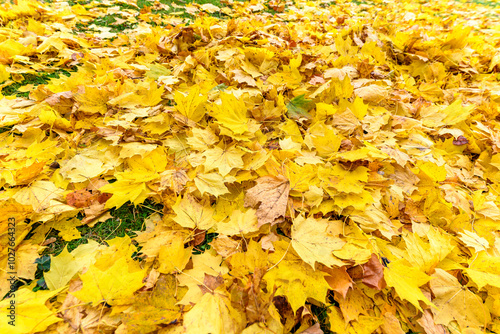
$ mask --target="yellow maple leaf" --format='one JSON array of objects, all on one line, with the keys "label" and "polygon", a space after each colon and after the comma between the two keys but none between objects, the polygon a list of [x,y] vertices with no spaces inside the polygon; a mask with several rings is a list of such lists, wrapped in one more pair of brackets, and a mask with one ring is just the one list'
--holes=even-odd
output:
[{"label": "yellow maple leaf", "polygon": [[319,184],[319,181],[317,177],[317,167],[310,164],[306,164],[302,166],[292,162],[287,164],[287,168],[285,170],[285,176],[289,179],[290,185],[290,191],[297,194],[300,194],[310,189],[311,186],[315,186]]},{"label": "yellow maple leaf", "polygon": [[329,158],[333,153],[337,152],[340,146],[342,139],[331,126],[326,126],[320,123],[319,123],[312,128],[311,127],[312,138],[312,142],[318,153],[318,155],[324,158]]},{"label": "yellow maple leaf", "polygon": [[211,207],[204,204],[203,202],[199,203],[197,199],[192,196],[188,194],[183,197],[179,197],[176,202],[172,207],[177,216],[173,218],[175,222],[184,227],[191,228],[197,228],[202,230],[206,230],[210,228],[215,224],[215,220],[212,218],[214,211]]},{"label": "yellow maple leaf", "polygon": [[495,256],[491,256],[485,252],[480,252],[470,261],[469,268],[465,270],[466,273],[475,284],[481,289],[488,285],[500,288],[500,258]]},{"label": "yellow maple leaf", "polygon": [[234,308],[231,304],[229,297],[219,292],[213,293],[206,293],[196,304],[191,310],[184,315],[184,321],[183,325],[185,333],[201,334],[222,333],[240,333],[245,326],[245,319],[240,312]]},{"label": "yellow maple leaf", "polygon": [[[0,330],[4,333],[22,334],[43,331],[49,326],[63,320],[56,316],[55,312],[46,305],[47,301],[61,292],[65,288],[61,288],[53,291],[40,291],[34,292],[27,287],[22,288],[15,292],[15,304],[14,308],[15,312],[13,317],[10,317],[10,310],[12,298],[6,298],[0,302],[0,314],[4,320],[0,324]],[[8,321],[13,321],[10,325]]]},{"label": "yellow maple leaf", "polygon": [[108,208],[116,207],[119,208],[128,201],[130,201],[135,204],[142,203],[148,196],[149,192],[147,187],[145,183],[138,183],[131,179],[127,179],[117,175],[118,180],[116,182],[108,184],[100,188],[100,192],[109,193],[113,195],[106,203],[105,207]]},{"label": "yellow maple leaf", "polygon": [[79,103],[79,110],[89,114],[93,114],[97,113],[104,114],[107,112],[107,103],[109,98],[109,94],[108,90],[97,87],[87,86],[86,85],[84,93],[75,94],[75,98]]},{"label": "yellow maple leaf", "polygon": [[10,62],[14,56],[25,54],[23,53],[27,51],[27,49],[24,45],[13,39],[8,38],[6,39],[0,43],[0,61],[2,64],[6,64]]},{"label": "yellow maple leaf", "polygon": [[434,306],[434,304],[430,302],[428,298],[424,295],[419,287],[427,283],[431,278],[429,276],[417,269],[407,265],[401,260],[390,262],[390,264],[384,270],[384,277],[388,286],[393,287],[400,298],[408,301],[414,305],[418,309],[422,311],[419,301],[422,301],[429,305]]},{"label": "yellow maple leaf", "polygon": [[106,171],[104,164],[99,158],[95,158],[96,152],[89,150],[89,153],[80,154],[76,155],[61,166],[60,172],[63,177],[72,181],[73,182],[84,182],[88,180],[98,176]]},{"label": "yellow maple leaf", "polygon": [[195,86],[190,90],[189,94],[186,95],[178,91],[175,94],[174,99],[176,103],[176,108],[180,114],[186,117],[194,122],[198,122],[204,117],[205,113],[204,104],[206,101],[206,96],[201,93],[199,87]]},{"label": "yellow maple leaf", "polygon": [[160,247],[158,256],[159,266],[158,271],[165,274],[173,273],[182,271],[185,267],[191,257],[192,247],[185,248],[184,245],[185,237],[179,234],[173,234],[171,240],[165,240],[164,244]]},{"label": "yellow maple leaf", "polygon": [[88,266],[95,261],[95,257],[99,249],[104,247],[92,240],[89,240],[87,244],[81,245],[76,249],[69,253],[66,246],[59,255],[51,258],[51,263],[50,270],[44,273],[44,277],[48,288],[51,290],[56,290],[66,286],[71,279],[83,268]]},{"label": "yellow maple leaf", "polygon": [[104,302],[113,305],[121,303],[129,298],[140,288],[144,285],[143,280],[146,271],[137,267],[134,271],[129,271],[129,265],[125,257],[121,257],[105,270],[101,270],[93,265],[89,267],[85,274],[80,275],[83,285],[83,289],[71,293],[80,300],[95,305]]},{"label": "yellow maple leaf", "polygon": [[340,192],[359,194],[363,193],[364,184],[368,179],[368,170],[366,167],[360,166],[351,171],[345,169],[338,164],[336,164],[330,168],[319,167],[318,172],[319,177],[326,187],[331,187]]},{"label": "yellow maple leaf", "polygon": [[[311,271],[310,266],[303,262],[298,258],[288,253],[282,261],[264,275],[267,285],[268,291],[272,291],[276,287],[276,295],[285,296],[290,304],[295,313],[299,308],[305,304],[307,298],[312,298],[320,302],[324,302],[326,297],[329,286],[324,277],[328,274],[321,271]],[[277,262],[285,254],[287,247],[287,243],[283,241],[274,243],[276,250],[272,258]]]},{"label": "yellow maple leaf", "polygon": [[487,239],[481,237],[475,233],[471,231],[466,230],[458,233],[460,237],[458,238],[468,247],[474,248],[475,252],[485,251],[489,248],[489,244]]},{"label": "yellow maple leaf", "polygon": [[433,303],[437,306],[432,311],[434,315],[434,319],[435,323],[447,326],[452,321],[456,321],[462,329],[471,328],[469,329],[481,330],[481,328],[491,321],[490,314],[486,309],[481,298],[466,287],[461,285],[456,278],[445,271],[441,269],[437,268],[430,283],[431,290],[435,296]]},{"label": "yellow maple leaf", "polygon": [[432,227],[430,227],[426,235],[428,242],[424,241],[417,233],[405,233],[404,238],[409,262],[424,272],[430,274],[433,270],[455,247],[451,243],[451,238]]},{"label": "yellow maple leaf", "polygon": [[187,138],[188,145],[189,144],[193,150],[204,151],[208,149],[211,145],[215,144],[218,140],[218,136],[214,133],[212,129],[208,128],[204,129],[194,128],[192,130],[192,135]]},{"label": "yellow maple leaf", "polygon": [[307,262],[314,270],[316,261],[317,262],[330,266],[334,265],[339,266],[343,265],[342,261],[333,256],[332,251],[341,249],[345,242],[333,233],[335,229],[333,225],[337,223],[341,225],[341,221],[331,222],[325,219],[315,219],[311,217],[307,218],[300,216],[294,220],[292,227],[292,246],[306,264]]},{"label": "yellow maple leaf", "polygon": [[417,165],[421,171],[422,171],[433,180],[437,182],[445,181],[447,173],[444,165],[440,166],[436,164],[429,161],[421,162],[420,160],[417,164]]},{"label": "yellow maple leaf", "polygon": [[10,74],[6,69],[4,65],[0,65],[0,83],[2,83],[9,79],[10,78]]},{"label": "yellow maple leaf", "polygon": [[228,193],[229,191],[224,183],[229,180],[218,173],[207,173],[205,174],[199,174],[194,178],[194,182],[199,191],[203,194],[206,193],[213,195],[217,197],[224,194]]},{"label": "yellow maple leaf", "polygon": [[231,214],[228,220],[220,222],[216,224],[216,229],[218,233],[220,233],[231,236],[232,235],[241,235],[243,236],[255,232],[259,230],[258,222],[256,214],[256,210],[250,209],[245,210],[247,211],[242,212],[236,208]]},{"label": "yellow maple leaf", "polygon": [[31,205],[34,211],[39,212],[50,207],[54,202],[56,200],[62,199],[63,190],[57,187],[53,182],[47,181],[35,181],[28,187],[23,188],[15,194],[13,198],[19,203],[23,205]]},{"label": "yellow maple leaf", "polygon": [[179,275],[178,277],[179,285],[188,287],[189,289],[186,294],[178,304],[187,305],[191,303],[197,303],[202,297],[204,293],[202,290],[203,285],[199,283],[204,281],[205,275],[208,275],[216,277],[220,275],[224,275],[229,272],[227,265],[222,259],[222,256],[216,254],[214,250],[211,249],[201,254],[192,256],[193,268],[191,269],[184,270],[185,275]]},{"label": "yellow maple leaf", "polygon": [[221,105],[213,104],[213,112],[216,119],[218,123],[230,130],[236,134],[242,134],[249,130],[248,125],[247,108],[244,102],[240,99],[236,98],[233,94],[225,93],[221,93],[220,97],[221,99]]},{"label": "yellow maple leaf", "polygon": [[254,272],[259,269],[259,270],[263,270],[267,269],[270,265],[268,257],[268,252],[262,249],[261,244],[251,239],[248,244],[248,248],[246,252],[238,252],[234,254],[228,259],[228,263],[231,265],[231,269],[230,274],[239,277],[243,277]]},{"label": "yellow maple leaf", "polygon": [[206,173],[213,169],[217,168],[222,176],[226,176],[232,169],[237,168],[242,168],[244,165],[242,158],[242,156],[246,153],[234,146],[226,147],[217,146],[207,150],[202,154],[206,159],[204,164]]}]

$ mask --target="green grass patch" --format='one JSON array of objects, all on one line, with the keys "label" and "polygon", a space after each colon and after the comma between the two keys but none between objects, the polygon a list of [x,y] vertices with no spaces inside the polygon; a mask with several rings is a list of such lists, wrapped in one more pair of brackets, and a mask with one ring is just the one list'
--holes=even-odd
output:
[{"label": "green grass patch", "polygon": [[[92,0],[80,0],[78,1],[71,0],[67,1],[70,6],[79,5],[86,5],[94,1]],[[53,1],[49,1],[47,2],[51,2]]]},{"label": "green grass patch", "polygon": [[109,212],[113,218],[97,224],[91,228],[87,226],[80,227],[82,236],[86,236],[88,238],[92,238],[97,241],[103,241],[127,235],[131,237],[137,236],[136,231],[143,231],[145,228],[144,220],[154,213],[161,213],[163,208],[163,204],[157,204],[150,200],[146,200],[143,204],[136,206],[129,202],[117,209],[113,209]]},{"label": "green grass patch", "polygon": [[124,22],[124,23],[119,24],[115,24],[113,23],[117,22],[116,17],[120,17],[121,18],[120,16],[115,14],[116,15],[108,15],[101,17],[97,18],[89,24],[91,25],[94,24],[97,26],[107,27],[111,27],[111,28],[110,32],[114,33],[123,31],[127,29],[134,29],[137,25],[137,23]]},{"label": "green grass patch", "polygon": [[43,254],[57,256],[67,246],[69,253],[82,244],[86,244],[88,239],[94,240],[102,244],[106,241],[118,237],[123,237],[126,235],[133,237],[137,236],[136,232],[145,230],[144,220],[156,212],[161,213],[163,208],[163,204],[157,204],[150,200],[146,200],[143,204],[136,206],[129,202],[117,209],[110,210],[111,218],[103,222],[98,223],[91,227],[86,225],[77,227],[82,237],[68,242],[58,236],[58,231],[52,230],[45,238],[55,237],[56,241],[50,244]]},{"label": "green grass patch", "polygon": [[110,28],[109,32],[113,33],[117,33],[122,32],[125,30],[134,29],[139,23],[124,22],[119,24],[115,24],[118,18],[122,19],[121,15],[117,14],[104,15],[106,16],[99,17],[89,22],[85,23],[76,23],[75,28],[75,32],[93,32],[96,30],[92,28],[93,25],[99,27],[105,27]]},{"label": "green grass patch", "polygon": [[[160,3],[168,6],[168,9],[157,9],[153,8],[151,12],[155,14],[166,15],[174,15],[177,17],[184,18],[190,21],[194,20],[196,17],[196,15],[192,15],[186,12],[186,11],[183,7],[195,3],[200,5],[207,4],[211,4],[217,7],[222,8],[224,7],[220,0],[190,0],[186,1],[178,0],[160,0]],[[210,13],[209,15],[218,18],[227,18],[227,15],[219,11],[219,12]]]},{"label": "green grass patch", "polygon": [[[81,234],[81,238],[69,241],[65,241],[58,235],[58,231],[53,229],[46,235],[46,239],[53,237],[57,240],[49,244],[40,257],[35,261],[37,264],[37,270],[35,274],[35,279],[37,283],[33,290],[46,290],[47,288],[42,274],[50,270],[50,262],[51,256],[58,256],[67,246],[68,252],[72,251],[82,244],[87,244],[89,239],[91,239],[103,244],[108,240],[118,237],[123,237],[127,234],[130,238],[137,236],[136,232],[145,230],[145,220],[154,213],[162,213],[163,205],[154,202],[150,200],[147,200],[142,204],[135,206],[129,202],[117,209],[112,209],[110,213],[112,217],[104,222],[98,223],[92,227],[88,226],[83,226],[77,227]],[[215,238],[209,234],[205,243],[197,247],[204,251],[210,247],[207,243]],[[29,239],[40,224],[35,224],[25,239]],[[33,282],[28,280],[16,283],[18,288],[22,286]]]},{"label": "green grass patch", "polygon": [[324,305],[316,306],[318,305],[311,304],[311,313],[316,317],[318,322],[319,322],[321,330],[324,332],[322,333],[329,334],[334,332],[330,330],[330,326],[328,318],[328,309],[329,307]]},{"label": "green grass patch", "polygon": [[142,9],[142,8],[152,6],[154,2],[152,1],[142,0],[138,0],[137,2],[137,6]]},{"label": "green grass patch", "polygon": [[[21,97],[28,98],[30,92],[23,92],[19,91],[20,88],[29,85],[34,85],[35,87],[42,84],[46,84],[52,79],[58,79],[62,74],[68,77],[71,76],[71,72],[68,70],[60,69],[51,73],[47,72],[38,72],[35,74],[22,74],[23,80],[9,85],[2,88],[2,94],[6,96],[16,95],[17,97]],[[72,72],[76,69],[71,69]]]},{"label": "green grass patch", "polygon": [[13,127],[14,126],[2,126],[4,127],[0,127],[0,134],[6,132],[11,131]]},{"label": "green grass patch", "polygon": [[[151,7],[151,13],[160,16],[173,16],[185,19],[189,22],[193,21],[197,15],[192,15],[187,12],[185,6],[192,4],[211,4],[217,7],[222,8],[228,5],[222,4],[220,0],[163,0],[157,1],[139,0],[136,2],[137,6],[132,5],[120,2],[111,4],[105,3],[98,1],[81,0],[79,1],[70,1],[69,5],[88,5],[92,2],[97,9],[98,7],[105,8],[115,6],[119,6],[121,10],[126,11],[134,10],[139,16],[139,11],[147,7]],[[75,33],[84,32],[96,32],[91,26],[106,27],[111,28],[110,33],[117,33],[129,29],[134,29],[138,24],[126,22],[121,24],[114,24],[117,18],[124,18],[118,13],[99,17],[87,23],[77,23],[74,30]],[[221,19],[230,17],[220,11],[205,14]],[[152,19],[149,23],[153,26],[164,25],[160,20],[156,20]],[[236,1],[244,2],[248,0],[238,0]]]},{"label": "green grass patch", "polygon": [[35,274],[36,285],[33,289],[33,291],[44,290],[48,290],[43,274],[43,273],[48,271],[50,270],[51,258],[49,255],[43,255],[34,262],[37,263],[37,270]]},{"label": "green grass patch", "polygon": [[500,2],[497,0],[470,0],[466,2],[468,3],[472,3],[481,5],[485,6],[494,7],[500,7]]}]

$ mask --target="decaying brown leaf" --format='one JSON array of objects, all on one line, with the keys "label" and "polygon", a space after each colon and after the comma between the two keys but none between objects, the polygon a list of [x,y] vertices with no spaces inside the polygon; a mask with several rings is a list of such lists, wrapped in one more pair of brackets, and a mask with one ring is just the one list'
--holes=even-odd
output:
[{"label": "decaying brown leaf", "polygon": [[244,203],[245,207],[258,207],[256,213],[260,227],[261,226],[270,222],[272,226],[278,217],[283,217],[285,216],[290,188],[290,184],[288,180],[281,176],[278,177],[266,176],[256,180],[257,185],[247,191]]},{"label": "decaying brown leaf", "polygon": [[368,286],[378,290],[385,288],[386,284],[384,277],[384,273],[383,266],[380,262],[378,258],[375,254],[372,254],[368,262],[362,265],[363,271],[363,275],[362,282]]}]

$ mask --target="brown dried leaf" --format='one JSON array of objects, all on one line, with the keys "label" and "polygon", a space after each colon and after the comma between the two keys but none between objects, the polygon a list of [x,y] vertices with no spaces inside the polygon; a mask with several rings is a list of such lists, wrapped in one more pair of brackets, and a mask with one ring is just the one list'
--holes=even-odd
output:
[{"label": "brown dried leaf", "polygon": [[244,72],[242,70],[236,69],[237,70],[233,70],[232,72],[234,75],[233,79],[237,82],[240,83],[244,83],[252,87],[256,87],[257,85],[256,81],[251,77],[253,76],[248,75]]},{"label": "brown dried leaf", "polygon": [[111,215],[107,211],[109,210],[105,208],[105,203],[93,203],[93,204],[89,206],[90,207],[84,209],[85,216],[86,217],[82,219],[82,225],[87,224],[92,225],[100,221],[104,221],[109,218],[111,218]]},{"label": "brown dried leaf", "polygon": [[304,331],[300,333],[307,334],[321,334],[325,333],[321,330],[320,325],[321,324],[317,323],[315,324]]},{"label": "brown dried leaf", "polygon": [[208,292],[213,293],[216,288],[223,284],[224,284],[224,280],[222,276],[221,275],[215,276],[205,274],[205,277],[203,283],[205,284],[199,286],[203,293],[207,293]]},{"label": "brown dried leaf", "polygon": [[373,84],[363,87],[362,87],[355,89],[355,95],[361,97],[366,102],[378,103],[384,100],[387,100],[389,96],[388,93],[388,89],[375,84]]},{"label": "brown dried leaf", "polygon": [[444,327],[443,325],[439,325],[434,323],[434,320],[432,314],[430,310],[424,310],[424,312],[421,318],[416,321],[425,331],[426,334],[446,334],[447,332]]},{"label": "brown dried leaf", "polygon": [[364,284],[375,289],[380,290],[384,288],[386,284],[384,277],[384,272],[383,267],[378,258],[375,254],[372,254],[370,259],[367,263],[363,264],[364,276],[362,280]]},{"label": "brown dried leaf", "polygon": [[290,188],[290,184],[288,180],[282,176],[277,177],[265,176],[257,179],[257,185],[247,191],[245,198],[244,205],[246,207],[254,207],[260,203],[256,213],[258,220],[258,225],[261,226],[268,223],[275,224],[275,219],[285,215]]},{"label": "brown dried leaf", "polygon": [[46,246],[56,241],[58,239],[54,237],[51,237],[47,239],[40,245],[45,246]]},{"label": "brown dried leaf", "polygon": [[334,269],[327,268],[323,271],[328,272],[329,276],[325,276],[325,279],[333,290],[339,293],[345,300],[348,290],[353,287],[353,282],[346,270],[346,266],[339,268],[332,268]]},{"label": "brown dried leaf", "polygon": [[190,244],[191,246],[195,247],[201,244],[205,240],[206,232],[206,231],[198,229],[196,229],[192,232],[194,233],[193,239]]},{"label": "brown dried leaf", "polygon": [[210,245],[214,248],[216,252],[224,258],[226,258],[237,252],[240,243],[230,238],[225,235],[219,235],[216,239],[211,242]]},{"label": "brown dried leaf", "polygon": [[66,198],[68,205],[78,208],[88,207],[92,203],[94,199],[94,195],[89,191],[85,189],[81,189],[83,190],[77,190],[68,194]]},{"label": "brown dried leaf", "polygon": [[55,106],[60,107],[62,106],[67,107],[71,107],[73,104],[73,100],[72,102],[73,97],[73,93],[70,91],[67,91],[63,92],[52,94],[52,95],[45,99],[45,102],[49,104],[51,106]]}]

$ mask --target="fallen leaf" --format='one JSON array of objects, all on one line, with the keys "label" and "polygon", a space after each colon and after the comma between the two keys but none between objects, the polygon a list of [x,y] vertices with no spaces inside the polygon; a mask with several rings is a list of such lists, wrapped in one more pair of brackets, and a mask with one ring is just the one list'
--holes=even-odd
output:
[{"label": "fallen leaf", "polygon": [[433,303],[437,306],[432,311],[434,315],[434,319],[435,323],[447,326],[452,321],[457,321],[461,328],[467,328],[479,330],[484,326],[491,321],[490,315],[486,310],[481,298],[473,293],[466,287],[461,285],[456,278],[445,271],[441,269],[437,268],[430,283],[431,290],[435,296]]},{"label": "fallen leaf", "polygon": [[384,277],[384,266],[380,262],[378,258],[375,254],[372,254],[370,259],[367,263],[362,265],[363,271],[363,275],[362,282],[368,286],[375,289],[381,290],[386,287],[386,283]]},{"label": "fallen leaf", "polygon": [[314,270],[316,261],[329,266],[342,264],[342,261],[336,258],[331,252],[341,249],[345,242],[336,236],[333,231],[335,230],[334,223],[326,220],[319,220],[311,217],[307,218],[300,216],[294,220],[292,227],[292,246],[304,262],[308,263]]},{"label": "fallen leaf", "polygon": [[325,279],[328,283],[331,289],[339,293],[345,300],[348,290],[353,287],[353,281],[347,272],[345,266],[343,267],[330,269],[329,267],[323,270],[329,274],[329,276],[325,276]]},{"label": "fallen leaf", "polygon": [[429,305],[434,305],[423,294],[419,287],[427,283],[431,278],[417,269],[407,266],[401,261],[392,261],[387,268],[384,268],[384,276],[387,286],[394,288],[399,297],[412,303],[417,309],[422,310],[419,301],[422,301]]},{"label": "fallen leaf", "polygon": [[257,181],[257,185],[247,191],[244,203],[245,207],[254,207],[258,205],[256,213],[260,227],[268,223],[275,224],[275,220],[279,217],[285,216],[288,200],[290,185],[288,180],[281,176],[277,177],[266,176],[258,179]]}]

